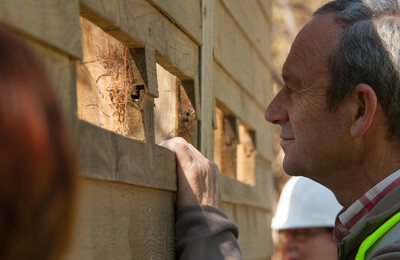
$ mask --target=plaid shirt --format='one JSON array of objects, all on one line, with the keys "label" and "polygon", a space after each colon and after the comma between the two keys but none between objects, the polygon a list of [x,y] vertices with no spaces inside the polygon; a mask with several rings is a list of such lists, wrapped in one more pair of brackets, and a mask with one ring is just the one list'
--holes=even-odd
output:
[{"label": "plaid shirt", "polygon": [[339,214],[337,218],[333,232],[334,239],[339,244],[343,239],[345,237],[357,228],[357,224],[361,223],[361,221],[372,209],[381,199],[396,187],[400,186],[400,170],[398,170],[380,182],[363,195],[360,199],[355,202],[347,209],[343,209]]}]

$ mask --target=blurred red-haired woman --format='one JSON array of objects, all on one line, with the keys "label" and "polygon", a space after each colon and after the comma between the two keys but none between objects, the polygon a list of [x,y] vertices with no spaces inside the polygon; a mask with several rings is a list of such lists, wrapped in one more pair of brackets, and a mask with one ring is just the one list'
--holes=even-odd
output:
[{"label": "blurred red-haired woman", "polygon": [[60,110],[51,87],[47,80],[41,67],[23,44],[4,28],[0,28],[0,259],[57,259],[64,249],[71,225],[71,216],[76,173],[76,163],[69,134],[63,122]]}]

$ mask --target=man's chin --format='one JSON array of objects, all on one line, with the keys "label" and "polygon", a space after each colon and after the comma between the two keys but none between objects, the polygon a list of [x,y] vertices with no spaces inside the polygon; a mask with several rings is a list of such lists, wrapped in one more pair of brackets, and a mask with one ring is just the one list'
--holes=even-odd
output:
[{"label": "man's chin", "polygon": [[299,165],[293,162],[293,160],[290,160],[286,154],[283,161],[283,168],[286,174],[287,174],[291,176],[302,176],[304,175],[304,171],[300,170],[303,168]]}]

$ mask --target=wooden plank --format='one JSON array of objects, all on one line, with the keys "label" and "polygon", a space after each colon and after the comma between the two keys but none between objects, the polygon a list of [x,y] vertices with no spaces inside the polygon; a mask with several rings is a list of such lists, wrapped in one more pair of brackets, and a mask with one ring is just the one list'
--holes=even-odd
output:
[{"label": "wooden plank", "polygon": [[147,87],[147,93],[155,97],[159,97],[157,81],[156,64],[156,52],[154,48],[150,46],[146,46],[145,48],[140,48],[130,49],[131,54],[141,74],[145,84]]},{"label": "wooden plank", "polygon": [[270,226],[271,216],[270,212],[264,210],[241,205],[235,205],[235,218],[236,223],[239,227],[240,233],[238,241],[241,248],[244,259],[256,259],[267,258],[271,256],[273,252],[273,248],[271,236],[271,230]]},{"label": "wooden plank", "polygon": [[[198,53],[199,47],[182,31],[178,28],[154,6],[146,0],[133,0],[129,1],[121,0],[80,0],[81,6],[81,15],[96,24],[110,34],[115,37],[129,47],[134,48],[140,48],[144,46],[152,46],[157,52],[157,62],[182,80],[198,78]],[[166,63],[160,62],[160,56],[178,69],[174,71],[166,67]]]},{"label": "wooden plank", "polygon": [[229,108],[240,120],[249,125],[256,131],[256,143],[258,154],[268,160],[272,162],[274,158],[272,149],[273,145],[272,141],[272,124],[267,123],[264,119],[264,113],[266,108],[266,104],[272,99],[272,92],[264,101],[263,106],[259,105],[259,103],[254,101],[254,99],[229,76],[223,68],[214,62],[213,79],[214,90],[216,99],[217,99]]},{"label": "wooden plank", "polygon": [[221,2],[231,15],[237,23],[241,29],[246,35],[257,50],[261,55],[266,62],[270,62],[272,55],[272,27],[270,23],[266,20],[262,10],[257,2],[258,1],[237,1],[221,0]]},{"label": "wooden plank", "polygon": [[46,43],[76,58],[82,58],[80,35],[79,20],[79,9],[78,0],[20,0],[16,1],[4,0],[0,0],[0,21],[28,35]]},{"label": "wooden plank", "polygon": [[246,205],[266,210],[271,211],[272,207],[273,195],[273,177],[271,171],[271,163],[267,161],[258,155],[255,158],[255,170],[254,174],[255,180],[255,184],[254,186],[240,182],[229,177],[224,175],[220,175],[221,190],[222,196],[222,201],[237,204]]},{"label": "wooden plank", "polygon": [[230,203],[226,202],[222,202],[221,207],[220,209],[225,213],[232,222],[235,222],[235,208],[234,210],[235,204]]},{"label": "wooden plank", "polygon": [[72,245],[65,259],[105,260],[116,259],[120,260],[137,259],[174,259],[175,244],[174,237],[174,192],[139,187],[130,185],[88,180],[80,180],[79,191],[78,212],[76,222],[76,232],[72,240]]},{"label": "wooden plank", "polygon": [[252,186],[235,180],[228,176],[221,174],[220,177],[222,200],[223,202],[227,202],[237,204],[247,205],[267,210],[271,209],[271,201],[272,197],[268,195],[267,187],[257,186]]},{"label": "wooden plank", "polygon": [[272,5],[273,1],[269,0],[257,0],[258,3],[262,10],[265,15],[266,19],[271,23],[273,19],[272,12]]},{"label": "wooden plank", "polygon": [[199,0],[148,0],[167,16],[194,41],[199,45],[203,44],[202,43],[201,15],[200,2]]},{"label": "wooden plank", "polygon": [[155,145],[150,145],[140,141],[122,136],[118,134],[93,125],[80,119],[77,135],[77,141],[78,149],[85,177],[93,179],[104,180],[124,183],[153,188],[176,191],[177,187],[176,180],[176,173],[175,154],[163,147]]},{"label": "wooden plank", "polygon": [[[266,64],[264,59],[259,54],[248,39],[243,32],[221,4],[221,0],[216,0],[214,3],[214,60],[218,62],[239,85],[247,91],[259,105],[264,106],[272,95],[272,83],[271,70],[272,66]],[[219,85],[213,85],[217,88]],[[273,60],[271,58],[266,61]]]},{"label": "wooden plank", "polygon": [[200,85],[201,93],[201,114],[200,131],[201,135],[200,142],[200,149],[203,155],[205,155],[208,159],[213,160],[214,156],[213,139],[213,120],[215,124],[216,122],[215,101],[213,83],[213,10],[213,4],[212,0],[201,0],[202,8],[202,22],[203,44],[200,49],[201,70],[201,87]]},{"label": "wooden plank", "polygon": [[176,77],[159,65],[157,65],[157,74],[160,96],[155,101],[154,115],[155,129],[155,142],[159,143],[165,140],[178,136],[182,137],[188,142],[196,146],[197,140],[197,121],[196,112],[192,102],[195,102],[193,81],[181,81]]},{"label": "wooden plank", "polygon": [[76,121],[77,106],[76,99],[76,69],[75,60],[56,50],[29,38],[25,38],[27,45],[37,57],[38,61],[42,63],[42,65],[46,72],[47,76],[55,90],[56,95],[58,99],[58,103],[62,109],[65,117],[71,125]]},{"label": "wooden plank", "polygon": [[144,124],[145,128],[146,150],[145,158],[154,158],[155,135],[154,114],[154,97],[151,95],[146,94],[145,96],[144,103]]},{"label": "wooden plank", "polygon": [[271,162],[266,160],[257,154],[255,158],[255,186],[254,186],[259,195],[260,200],[262,200],[267,209],[270,211],[272,210],[275,197],[274,196],[274,179]]},{"label": "wooden plank", "polygon": [[157,144],[163,141],[177,136],[178,120],[178,105],[179,93],[177,83],[177,78],[166,70],[161,66],[157,64],[157,77],[159,89],[159,97],[155,101],[154,115],[155,127],[155,141]]}]

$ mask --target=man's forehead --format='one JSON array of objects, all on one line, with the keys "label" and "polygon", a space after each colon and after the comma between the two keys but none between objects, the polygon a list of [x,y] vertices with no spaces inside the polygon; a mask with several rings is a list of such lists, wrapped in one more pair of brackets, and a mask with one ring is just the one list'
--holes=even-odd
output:
[{"label": "man's forehead", "polygon": [[338,40],[340,32],[342,27],[336,23],[335,14],[326,14],[313,17],[302,29],[296,37],[295,41],[293,43],[292,47],[298,47],[296,55],[316,55],[321,56],[332,50]]},{"label": "man's forehead", "polygon": [[318,66],[326,68],[328,65],[328,56],[333,50],[340,31],[340,26],[335,21],[334,14],[326,14],[324,15],[320,15],[315,17],[302,28],[292,45],[290,52],[286,60],[282,70],[282,79],[286,82],[298,82],[303,77],[306,70],[315,70]]}]

